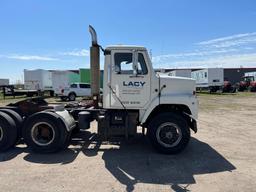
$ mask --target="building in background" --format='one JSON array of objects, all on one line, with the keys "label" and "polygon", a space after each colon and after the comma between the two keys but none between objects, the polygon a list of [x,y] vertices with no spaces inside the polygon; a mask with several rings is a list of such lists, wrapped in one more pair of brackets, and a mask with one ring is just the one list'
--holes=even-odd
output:
[{"label": "building in background", "polygon": [[[80,82],[86,83],[90,83],[90,69],[79,69],[80,78]],[[102,69],[100,72],[100,87],[103,88],[103,75],[104,73]]]},{"label": "building in background", "polygon": [[[230,84],[234,84],[241,81],[241,79],[247,71],[248,72],[252,72],[256,71],[256,67],[246,67],[248,68],[243,67],[240,67],[236,68],[223,68],[224,70],[224,80],[229,81],[232,83]],[[169,73],[173,71],[184,70],[189,70],[194,71],[203,69],[207,69],[205,68],[187,68],[177,69],[173,69],[169,68],[171,69],[164,69],[165,74],[166,73]]]}]

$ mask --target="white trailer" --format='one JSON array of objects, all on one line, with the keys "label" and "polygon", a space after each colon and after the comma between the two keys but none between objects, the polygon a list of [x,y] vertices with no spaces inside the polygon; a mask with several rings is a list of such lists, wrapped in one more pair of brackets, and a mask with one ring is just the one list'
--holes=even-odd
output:
[{"label": "white trailer", "polygon": [[9,85],[9,79],[0,79],[0,86],[5,86]]},{"label": "white trailer", "polygon": [[72,75],[73,77],[75,73],[71,71],[59,70],[55,70],[57,71],[52,71],[52,85],[54,92],[56,95],[60,95],[62,94],[62,90],[68,87],[73,83],[71,77]]},{"label": "white trailer", "polygon": [[39,90],[43,92],[48,91],[53,91],[52,84],[52,74],[50,71],[41,69],[31,70],[26,70],[25,68],[24,73],[24,88],[27,90]]},{"label": "white trailer", "polygon": [[171,71],[167,72],[168,76],[173,76],[184,77],[191,78],[191,70],[189,69],[178,69]]},{"label": "white trailer", "polygon": [[208,89],[212,92],[215,92],[223,87],[224,83],[224,72],[223,68],[208,68],[206,69],[205,69],[194,71],[191,73],[191,77],[196,80],[196,87],[202,89]]}]

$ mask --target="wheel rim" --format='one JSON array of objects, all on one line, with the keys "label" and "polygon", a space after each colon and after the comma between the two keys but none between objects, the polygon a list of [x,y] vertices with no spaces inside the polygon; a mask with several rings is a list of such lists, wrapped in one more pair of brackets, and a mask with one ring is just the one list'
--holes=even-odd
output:
[{"label": "wheel rim", "polygon": [[31,135],[33,142],[40,146],[46,146],[51,144],[54,140],[55,136],[55,132],[53,127],[48,123],[44,122],[39,122],[41,123],[37,123],[32,127],[31,131]]},{"label": "wheel rim", "polygon": [[70,95],[70,100],[74,100],[75,99],[75,95],[73,94]]},{"label": "wheel rim", "polygon": [[1,126],[0,127],[0,141],[2,141],[3,137],[3,130]]},{"label": "wheel rim", "polygon": [[156,132],[156,137],[158,142],[163,146],[169,148],[174,147],[178,145],[182,138],[182,133],[180,127],[173,123],[169,122],[160,125]]}]

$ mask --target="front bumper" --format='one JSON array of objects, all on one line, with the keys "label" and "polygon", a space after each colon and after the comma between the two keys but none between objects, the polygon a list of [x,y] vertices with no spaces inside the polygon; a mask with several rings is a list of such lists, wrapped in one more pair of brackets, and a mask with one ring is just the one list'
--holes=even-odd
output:
[{"label": "front bumper", "polygon": [[196,120],[191,118],[191,120],[190,125],[189,125],[192,130],[196,133],[197,133],[197,129],[198,131],[197,126],[197,121]]}]

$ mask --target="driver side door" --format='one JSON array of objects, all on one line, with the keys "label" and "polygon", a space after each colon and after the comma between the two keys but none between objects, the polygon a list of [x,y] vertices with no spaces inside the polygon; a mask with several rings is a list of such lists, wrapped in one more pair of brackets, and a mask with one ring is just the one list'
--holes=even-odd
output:
[{"label": "driver side door", "polygon": [[112,65],[111,86],[111,93],[110,100],[111,108],[123,108],[123,104],[127,109],[138,109],[142,108],[149,102],[150,96],[150,77],[147,64],[145,59],[146,55],[144,52],[133,50],[117,50],[113,52],[111,60]]}]

